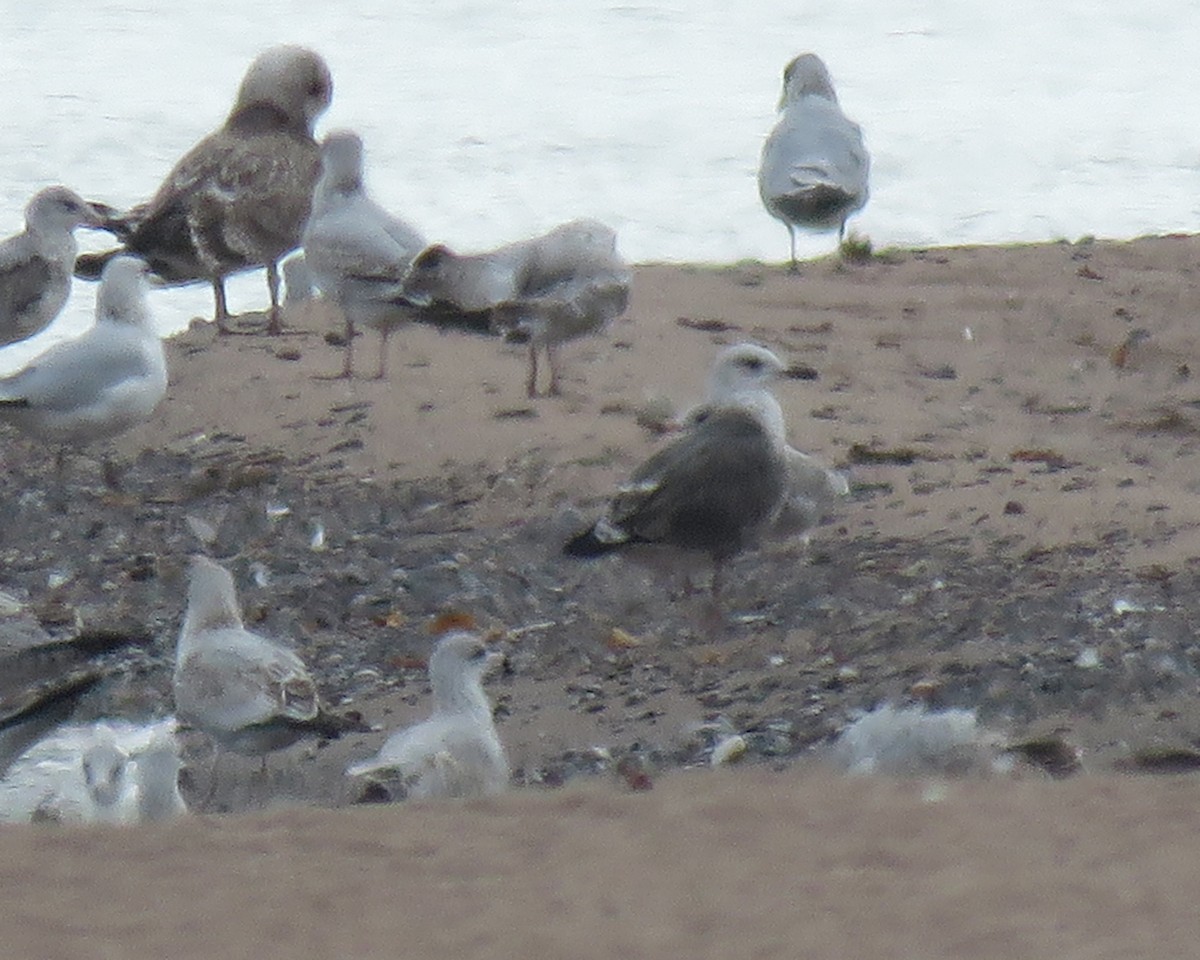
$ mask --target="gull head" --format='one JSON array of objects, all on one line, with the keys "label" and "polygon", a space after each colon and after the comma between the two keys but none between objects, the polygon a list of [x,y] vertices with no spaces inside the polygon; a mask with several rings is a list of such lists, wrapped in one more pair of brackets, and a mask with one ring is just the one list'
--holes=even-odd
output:
[{"label": "gull head", "polygon": [[105,741],[88,746],[81,758],[82,771],[88,792],[98,807],[112,807],[118,802],[124,790],[129,756],[114,744]]},{"label": "gull head", "polygon": [[189,575],[188,604],[181,635],[181,642],[204,631],[220,629],[237,629],[243,626],[233,579],[226,569],[209,558],[195,554],[191,559]]},{"label": "gull head", "polygon": [[329,133],[321,143],[322,180],[325,187],[344,191],[362,188],[363,141],[358,134],[349,130],[337,130]]},{"label": "gull head", "polygon": [[455,259],[455,254],[444,244],[434,244],[424,249],[414,258],[405,275],[403,285],[404,296],[414,305],[423,307],[431,304],[444,287],[443,272]]},{"label": "gull head", "polygon": [[148,322],[149,314],[145,293],[145,278],[149,267],[140,259],[130,256],[118,256],[109,261],[104,267],[97,299],[96,317],[98,322],[109,322],[119,324],[142,324]]},{"label": "gull head", "polygon": [[786,368],[778,356],[767,348],[751,343],[743,343],[726,348],[719,353],[710,372],[708,383],[708,401],[719,402],[742,394],[768,390]]},{"label": "gull head", "polygon": [[783,76],[783,89],[778,109],[782,109],[789,103],[811,95],[819,96],[837,103],[837,98],[829,72],[823,61],[816,54],[805,53],[796,57],[786,66]]},{"label": "gull head", "polygon": [[436,645],[429,662],[429,673],[436,703],[442,709],[477,708],[481,705],[490,714],[490,708],[482,691],[482,679],[505,658],[499,651],[490,650],[485,642],[476,634],[456,629],[442,637]]},{"label": "gull head", "polygon": [[311,133],[315,120],[330,106],[332,95],[332,80],[330,70],[321,56],[307,48],[291,45],[282,45],[267,49],[252,62],[240,86],[233,114],[257,105],[273,107],[284,115],[290,124],[301,126]]},{"label": "gull head", "polygon": [[45,188],[34,195],[26,206],[25,213],[27,227],[32,232],[54,231],[69,232],[79,226],[99,228],[105,224],[99,211],[73,191],[64,186],[58,185]]}]

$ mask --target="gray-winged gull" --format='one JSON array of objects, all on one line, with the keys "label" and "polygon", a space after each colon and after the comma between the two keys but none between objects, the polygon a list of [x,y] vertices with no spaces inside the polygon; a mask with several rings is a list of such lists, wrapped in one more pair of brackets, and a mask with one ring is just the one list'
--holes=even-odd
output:
[{"label": "gray-winged gull", "polygon": [[807,52],[793,59],[785,69],[779,110],[783,113],[763,146],[759,175],[759,194],[768,212],[788,227],[790,240],[791,270],[797,269],[795,232],[798,227],[817,231],[837,228],[840,242],[847,217],[864,206],[868,197],[869,156],[864,144],[861,129],[842,112],[827,68],[818,56]]},{"label": "gray-winged gull", "polygon": [[545,265],[540,272],[531,271],[518,295],[493,307],[491,320],[493,327],[506,334],[519,333],[528,338],[529,363],[525,389],[529,397],[537,397],[538,350],[545,349],[550,373],[547,395],[560,394],[560,372],[556,359],[556,348],[567,341],[603,331],[609,323],[624,313],[629,301],[632,272],[616,251],[616,233],[599,221],[583,219],[561,225],[535,241],[535,261]]},{"label": "gray-winged gull", "polygon": [[379,329],[381,336],[378,380],[386,376],[387,340],[393,328],[410,318],[412,308],[402,294],[401,284],[414,257],[425,247],[425,240],[412,226],[387,212],[367,195],[363,181],[363,145],[360,137],[351,131],[334,131],[321,142],[322,173],[315,187],[312,211],[303,235],[304,256],[312,277],[325,296],[337,304],[344,316],[346,344],[342,377],[349,378],[353,372],[353,342],[356,326],[363,325]]},{"label": "gray-winged gull", "polygon": [[287,747],[305,736],[335,737],[351,727],[345,719],[327,713],[321,705],[316,684],[301,658],[284,644],[244,628],[232,576],[224,567],[206,557],[196,556],[191,559],[187,609],[177,646],[173,685],[177,718],[207,734],[219,745],[242,754],[262,757],[265,768],[266,753]]},{"label": "gray-winged gull", "polygon": [[61,476],[64,448],[113,437],[149,418],[165,394],[168,380],[165,353],[145,301],[145,263],[130,257],[116,257],[106,264],[97,296],[95,325],[77,339],[53,345],[18,372],[0,380],[0,419],[7,420],[35,439],[59,445],[58,465]]},{"label": "gray-winged gull", "polygon": [[470,632],[455,629],[440,639],[430,657],[429,672],[433,694],[433,714],[426,720],[391,734],[374,758],[349,766],[348,775],[388,774],[398,776],[409,798],[481,796],[504,790],[510,778],[507,760],[494,723],[492,709],[482,686],[483,677],[503,656],[498,652],[489,650],[481,638]]},{"label": "gray-winged gull", "polygon": [[304,47],[284,45],[267,49],[252,62],[240,86],[235,103],[224,125],[202,140],[179,161],[151,199],[124,214],[110,216],[107,226],[125,244],[120,250],[78,258],[77,274],[91,278],[105,259],[122,250],[144,257],[160,280],[171,285],[203,280],[212,283],[216,300],[215,319],[221,332],[229,332],[224,277],[240,271],[265,266],[271,303],[268,330],[274,334],[281,330],[277,260],[299,245],[319,170],[318,148],[313,136],[313,124],[331,103],[332,81],[328,66],[318,54]]},{"label": "gray-winged gull", "polygon": [[644,462],[613,498],[605,515],[586,531],[568,541],[563,553],[584,558],[632,548],[656,547],[709,556],[713,564],[712,596],[719,596],[721,564],[756,543],[769,528],[782,508],[787,490],[787,464],[782,413],[769,388],[784,366],[770,350],[746,343],[727,350],[737,351],[738,360],[723,367],[731,379],[719,398],[708,403],[706,415],[687,426],[678,438]]},{"label": "gray-winged gull", "polygon": [[103,222],[99,211],[65,186],[52,186],[39,191],[25,206],[25,230],[0,242],[0,347],[30,337],[49,325],[62,309],[68,298],[77,249],[74,232],[78,226],[101,227]]}]

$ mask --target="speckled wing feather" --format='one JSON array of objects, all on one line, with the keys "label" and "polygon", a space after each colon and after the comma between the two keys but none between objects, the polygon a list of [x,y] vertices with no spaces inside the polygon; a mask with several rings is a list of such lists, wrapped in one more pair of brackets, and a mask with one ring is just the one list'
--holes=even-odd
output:
[{"label": "speckled wing feather", "polygon": [[265,264],[299,245],[319,167],[318,147],[308,136],[285,129],[257,129],[232,126],[207,137],[181,159],[152,200],[110,225],[130,250],[146,258],[157,275],[169,282],[187,282]]},{"label": "speckled wing feather", "polygon": [[175,682],[176,709],[180,717],[205,729],[234,733],[244,728],[277,720],[309,721],[316,718],[319,711],[315,684],[298,656],[259,637],[239,630],[216,630],[178,666]]},{"label": "speckled wing feather", "polygon": [[60,270],[61,276],[57,276],[53,265],[35,254],[19,255],[19,251],[11,251],[12,256],[4,256],[9,252],[0,246],[0,347],[21,340],[39,331],[45,324],[45,317],[54,317],[63,308],[69,293],[69,275]]}]

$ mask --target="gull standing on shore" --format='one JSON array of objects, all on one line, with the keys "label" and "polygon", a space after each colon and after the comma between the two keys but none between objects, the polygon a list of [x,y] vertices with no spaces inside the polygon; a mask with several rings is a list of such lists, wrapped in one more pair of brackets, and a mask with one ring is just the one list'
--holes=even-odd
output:
[{"label": "gull standing on shore", "polygon": [[428,663],[433,695],[433,713],[427,720],[391,734],[376,756],[347,768],[347,775],[398,774],[408,798],[420,798],[481,796],[500,792],[509,784],[509,765],[497,732],[490,704],[482,686],[483,677],[504,658],[500,652],[489,651],[482,639],[470,632],[454,629],[438,641]]},{"label": "gull standing on shore", "polygon": [[487,313],[490,328],[503,332],[518,331],[529,337],[529,369],[526,386],[528,396],[536,397],[537,351],[545,347],[551,371],[550,395],[559,392],[559,375],[553,350],[558,344],[601,329],[627,308],[632,273],[616,251],[616,235],[610,227],[593,219],[583,218],[564,223],[541,235],[477,254],[458,254],[441,243],[426,248],[415,259],[404,283],[405,296],[415,305],[441,304],[465,313]]},{"label": "gull standing on shore", "polygon": [[750,343],[727,348],[716,363],[724,379],[716,398],[707,404],[707,413],[687,427],[677,439],[644,462],[614,496],[604,517],[565,544],[564,554],[587,559],[616,551],[667,548],[672,553],[707,555],[713,565],[712,592],[714,603],[719,601],[722,564],[753,545],[768,530],[782,508],[787,492],[788,471],[783,416],[769,386],[783,370],[783,364],[773,352]]},{"label": "gull standing on shore", "polygon": [[148,419],[166,393],[168,380],[165,354],[160,337],[154,329],[145,296],[145,263],[130,257],[117,257],[106,264],[97,297],[95,325],[79,338],[54,345],[20,371],[0,380],[0,416],[37,440],[59,445],[57,462],[61,493],[62,471],[66,448],[113,437]]},{"label": "gull standing on shore", "polygon": [[790,241],[790,270],[797,271],[796,228],[822,231],[837,227],[840,244],[848,217],[864,206],[868,198],[869,158],[859,126],[845,116],[840,107],[829,72],[820,57],[807,52],[793,59],[784,70],[779,120],[763,146],[759,175],[759,194],[768,212],[788,226]]},{"label": "gull standing on shore", "polygon": [[49,325],[60,312],[68,299],[77,250],[74,231],[79,226],[102,227],[101,213],[75,193],[64,186],[52,186],[39,191],[25,207],[25,230],[0,242],[0,347],[34,336]]},{"label": "gull standing on shore", "polygon": [[329,67],[317,53],[302,47],[285,45],[267,49],[252,62],[241,84],[232,110],[222,127],[202,140],[177,163],[151,200],[123,214],[110,214],[106,225],[124,244],[120,249],[78,258],[77,275],[94,279],[103,263],[117,253],[128,252],[146,259],[155,275],[168,285],[208,280],[215,294],[215,320],[221,333],[230,333],[224,281],[229,274],[265,265],[270,299],[268,332],[281,333],[278,260],[299,245],[319,170],[318,148],[312,134],[315,122],[331,103],[332,83]]},{"label": "gull standing on shore", "polygon": [[376,327],[381,334],[380,355],[376,380],[386,375],[387,341],[392,329],[411,317],[412,305],[402,296],[402,281],[414,257],[425,247],[425,240],[412,226],[387,212],[367,195],[363,181],[363,142],[357,134],[349,131],[335,131],[327,136],[321,146],[322,172],[315,189],[311,214],[303,235],[304,256],[311,276],[324,295],[338,305],[344,315],[346,344],[341,378],[353,376],[353,342],[357,325]]},{"label": "gull standing on shore", "polygon": [[560,372],[556,359],[556,346],[583,336],[601,332],[615,319],[624,313],[628,305],[632,275],[628,266],[617,253],[615,231],[598,221],[585,219],[573,221],[556,228],[538,240],[539,259],[547,268],[529,278],[517,296],[494,306],[491,320],[493,327],[507,334],[519,333],[527,337],[529,362],[525,391],[530,398],[537,397],[538,351],[545,349],[550,375],[547,396],[560,395]]},{"label": "gull standing on shore", "polygon": [[206,557],[194,556],[191,561],[187,609],[177,646],[173,685],[177,719],[201,730],[221,746],[244,755],[259,756],[266,768],[266,754],[286,747],[307,736],[336,737],[350,727],[346,720],[323,711],[314,680],[300,657],[282,643],[245,629],[232,577],[224,567]]}]

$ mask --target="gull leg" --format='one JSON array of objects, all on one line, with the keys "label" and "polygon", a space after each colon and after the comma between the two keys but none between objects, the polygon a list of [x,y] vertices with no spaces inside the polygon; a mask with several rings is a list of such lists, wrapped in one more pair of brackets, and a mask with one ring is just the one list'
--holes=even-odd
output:
[{"label": "gull leg", "polygon": [[538,396],[538,346],[530,337],[529,344],[529,373],[526,379],[526,396],[531,397]]},{"label": "gull leg", "polygon": [[345,336],[346,342],[344,354],[344,363],[340,378],[349,379],[353,377],[353,345],[355,333],[355,328],[353,320],[347,312],[345,319]]},{"label": "gull leg", "polygon": [[280,335],[283,331],[282,316],[279,301],[280,278],[277,263],[273,260],[266,265],[267,281],[270,299],[267,330],[268,334],[274,336]]},{"label": "gull leg", "polygon": [[548,343],[546,349],[548,364],[550,371],[550,384],[547,393],[551,396],[558,396],[561,392],[560,388],[559,371],[555,352],[555,348],[553,344]]},{"label": "gull leg", "polygon": [[788,225],[790,244],[790,264],[789,271],[793,273],[799,273],[799,268],[796,253],[796,245],[795,226],[789,223]]},{"label": "gull leg", "polygon": [[385,379],[386,375],[386,369],[388,345],[388,340],[390,333],[390,328],[386,323],[381,326],[380,331],[381,337],[378,369],[374,379],[379,380]]},{"label": "gull leg", "polygon": [[215,300],[215,320],[219,334],[226,335],[233,332],[228,325],[229,316],[223,278],[217,276],[212,282]]}]

